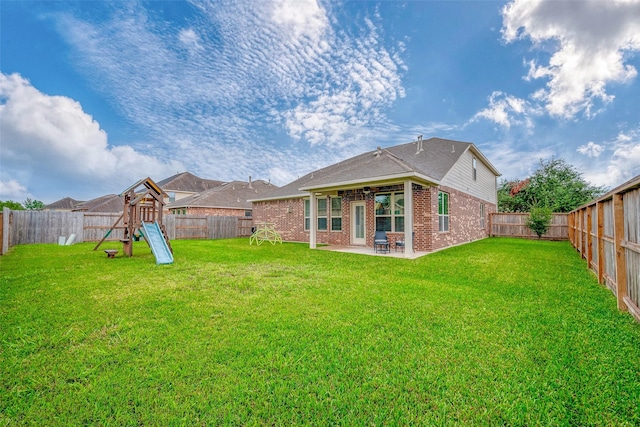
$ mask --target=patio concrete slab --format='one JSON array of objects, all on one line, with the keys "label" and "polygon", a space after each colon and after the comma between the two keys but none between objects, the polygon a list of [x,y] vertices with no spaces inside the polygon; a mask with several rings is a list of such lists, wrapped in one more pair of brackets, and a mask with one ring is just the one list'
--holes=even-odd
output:
[{"label": "patio concrete slab", "polygon": [[411,251],[406,257],[404,252],[392,250],[385,253],[378,252],[376,253],[373,248],[360,246],[339,246],[328,245],[324,246],[318,246],[317,249],[338,252],[343,252],[364,255],[408,259],[415,259],[428,254],[428,252]]}]

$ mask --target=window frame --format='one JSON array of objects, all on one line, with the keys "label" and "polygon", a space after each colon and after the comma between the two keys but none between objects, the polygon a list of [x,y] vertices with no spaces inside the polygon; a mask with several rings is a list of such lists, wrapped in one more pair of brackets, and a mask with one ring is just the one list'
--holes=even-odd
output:
[{"label": "window frame", "polygon": [[472,175],[473,181],[477,181],[477,159],[474,155],[474,157],[472,157]]},{"label": "window frame", "polygon": [[480,203],[480,225],[482,229],[485,229],[486,224],[485,219],[486,219],[485,212],[485,205],[484,203]]},{"label": "window frame", "polygon": [[[330,231],[335,232],[342,232],[342,197],[329,197],[330,200],[328,210],[328,214],[330,226]],[[334,201],[338,201],[339,209],[339,215],[334,215]],[[339,220],[339,227],[334,227],[334,220]]]},{"label": "window frame", "polygon": [[[317,224],[316,231],[328,231],[328,216],[327,197],[316,198],[317,204],[316,202],[317,212]],[[321,203],[319,202],[324,202],[324,213],[325,214],[321,215]],[[323,228],[321,228],[321,220],[324,220],[324,224]]]},{"label": "window frame", "polygon": [[304,217],[303,223],[303,228],[306,232],[310,230],[310,200],[311,199],[307,198],[303,200],[304,208],[304,213],[303,217]]},{"label": "window frame", "polygon": [[[383,231],[391,233],[404,233],[405,203],[404,204],[405,192],[403,191],[398,191],[396,192],[388,192],[378,193],[374,195],[374,217],[375,231]],[[376,209],[377,199],[380,196],[386,196],[389,195],[389,214],[378,214],[378,209]],[[390,230],[378,230],[379,223],[378,218],[389,218]],[[396,214],[395,208],[398,200],[402,200],[402,214]],[[398,219],[402,219],[402,227],[398,227]]]},{"label": "window frame", "polygon": [[[449,232],[450,230],[449,193],[438,190],[438,232],[443,233]],[[445,199],[444,204],[442,199]]]},{"label": "window frame", "polygon": [[[331,211],[330,213],[331,202],[327,202],[327,199],[333,199],[329,197],[320,197],[316,199],[317,221],[316,227],[316,231],[320,231],[324,232],[329,231],[331,220]],[[310,231],[310,199],[308,198],[303,199],[304,207],[304,222],[303,227],[304,231]],[[324,215],[321,215],[321,205],[320,201],[325,201],[324,211]],[[319,227],[322,219],[325,223],[324,228]]]}]

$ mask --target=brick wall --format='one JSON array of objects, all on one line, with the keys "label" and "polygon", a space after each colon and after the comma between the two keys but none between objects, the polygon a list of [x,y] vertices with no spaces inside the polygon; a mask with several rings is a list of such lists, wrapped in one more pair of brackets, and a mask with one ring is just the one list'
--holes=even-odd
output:
[{"label": "brick wall", "polygon": [[[268,222],[273,223],[276,231],[280,233],[283,241],[305,242],[309,242],[310,231],[304,229],[304,203],[303,199],[289,199],[285,200],[253,202],[253,218],[254,224],[260,222]],[[320,244],[343,245],[348,245],[350,236],[349,233],[349,203],[344,196],[342,199],[342,231],[316,231],[316,242]],[[328,218],[328,228],[331,229],[331,222]],[[329,200],[327,204],[329,211],[330,209]]]},{"label": "brick wall", "polygon": [[[431,187],[431,205],[433,214],[431,219],[432,235],[432,244],[431,251],[451,246],[478,240],[489,236],[489,214],[496,211],[496,205],[487,202],[454,189],[446,187]],[[438,190],[449,193],[449,231],[440,233],[438,230]],[[480,212],[480,205],[482,202],[485,206],[485,214],[484,227],[481,227]]]},{"label": "brick wall", "polygon": [[[413,190],[414,196],[413,206],[414,226],[414,246],[416,250],[429,252],[446,247],[483,238],[489,236],[489,212],[496,212],[496,206],[448,187],[439,187],[443,191],[449,193],[449,211],[450,215],[449,232],[442,233],[438,232],[438,187],[424,187],[414,184]],[[290,199],[273,201],[253,202],[253,222],[272,222],[284,241],[309,242],[309,231],[304,231],[304,199]],[[375,193],[363,194],[360,190],[345,192],[342,198],[342,232],[317,231],[317,243],[346,246],[350,245],[351,210],[351,202],[364,200],[366,204],[366,223],[367,229],[366,246],[373,247],[375,220],[374,208],[375,202]],[[388,237],[393,248],[396,240],[404,240],[404,233],[389,233]],[[485,203],[485,228],[480,228],[480,203]],[[391,191],[403,191],[401,186]],[[328,219],[328,229],[332,224]],[[326,203],[330,210],[330,201]]]}]

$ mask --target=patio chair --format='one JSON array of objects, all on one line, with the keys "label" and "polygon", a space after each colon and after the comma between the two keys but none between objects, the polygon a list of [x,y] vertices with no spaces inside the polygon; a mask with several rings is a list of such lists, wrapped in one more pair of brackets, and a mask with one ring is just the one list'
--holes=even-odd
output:
[{"label": "patio chair", "polygon": [[[395,250],[397,253],[399,247],[400,248],[401,248],[403,253],[405,250],[405,243],[404,239],[402,240],[397,240],[395,243]],[[413,249],[413,241],[415,236],[415,232],[412,232],[412,251]]]},{"label": "patio chair", "polygon": [[389,252],[389,247],[390,247],[388,238],[385,231],[376,231],[374,237],[374,252],[376,253],[380,252],[385,253]]}]

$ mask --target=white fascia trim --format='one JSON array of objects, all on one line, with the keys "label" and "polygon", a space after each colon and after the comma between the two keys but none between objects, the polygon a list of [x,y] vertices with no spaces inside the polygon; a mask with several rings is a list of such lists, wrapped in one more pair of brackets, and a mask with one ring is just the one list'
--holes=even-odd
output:
[{"label": "white fascia trim", "polygon": [[467,149],[472,151],[474,155],[478,157],[496,176],[501,176],[501,174],[491,163],[480,151],[474,144],[471,144]]},{"label": "white fascia trim", "polygon": [[300,187],[299,190],[312,192],[322,190],[335,189],[343,187],[352,187],[356,188],[363,185],[373,185],[377,183],[382,183],[386,181],[403,181],[407,179],[412,179],[421,181],[432,184],[439,185],[440,181],[434,178],[413,171],[398,174],[382,176],[366,179],[358,179],[340,182],[330,183],[321,185]]},{"label": "white fascia trim", "polygon": [[247,202],[253,202],[272,201],[281,200],[296,199],[309,196],[307,192],[293,195],[278,196],[265,198],[253,199],[248,199]]}]

